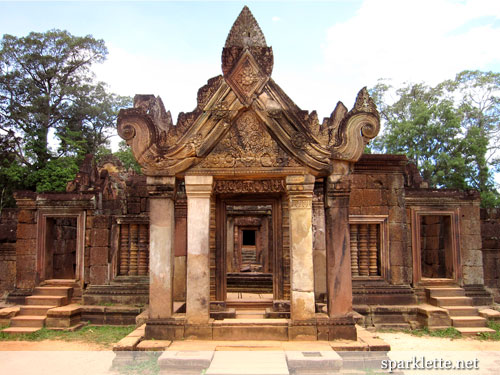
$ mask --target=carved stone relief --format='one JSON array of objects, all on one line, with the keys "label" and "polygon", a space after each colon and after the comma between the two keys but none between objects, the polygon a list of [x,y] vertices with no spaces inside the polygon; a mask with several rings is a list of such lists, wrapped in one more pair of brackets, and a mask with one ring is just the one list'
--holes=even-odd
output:
[{"label": "carved stone relief", "polygon": [[201,168],[245,168],[252,167],[256,168],[269,167],[278,167],[301,166],[284,151],[283,151],[264,128],[253,112],[247,111],[240,116],[233,125],[226,136],[202,162],[198,167]]}]

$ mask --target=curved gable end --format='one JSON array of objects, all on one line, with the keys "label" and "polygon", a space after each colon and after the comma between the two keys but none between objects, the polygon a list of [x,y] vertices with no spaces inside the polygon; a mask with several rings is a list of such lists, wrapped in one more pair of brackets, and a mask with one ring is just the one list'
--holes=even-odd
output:
[{"label": "curved gable end", "polygon": [[149,95],[135,96],[134,108],[121,110],[118,120],[118,134],[127,141],[146,175],[155,176],[177,176],[196,171],[198,175],[204,171],[213,175],[227,175],[250,174],[255,175],[307,173],[317,176],[327,176],[333,172],[335,161],[356,162],[368,141],[377,135],[380,127],[377,110],[365,87],[360,91],[354,106],[349,112],[340,101],[330,116],[319,123],[316,113],[301,110],[271,78],[273,63],[273,50],[267,45],[261,29],[248,8],[244,7],[231,29],[222,52],[222,75],[211,79],[199,90],[197,106],[193,112],[180,114],[176,126],[172,121],[170,113],[166,111],[160,98]]}]

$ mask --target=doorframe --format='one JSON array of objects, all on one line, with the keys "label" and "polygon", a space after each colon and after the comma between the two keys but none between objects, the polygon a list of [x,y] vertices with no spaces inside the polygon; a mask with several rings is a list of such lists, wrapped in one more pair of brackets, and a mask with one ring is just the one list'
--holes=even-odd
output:
[{"label": "doorframe", "polygon": [[60,211],[56,210],[38,210],[37,227],[37,242],[36,240],[37,255],[36,272],[37,284],[40,282],[45,280],[46,270],[47,244],[47,223],[48,219],[61,218],[76,218],[77,222],[76,226],[77,230],[76,237],[76,258],[75,281],[76,279],[82,288],[84,284],[84,259],[85,237],[85,230],[86,214],[85,210],[75,209],[65,209]]},{"label": "doorframe", "polygon": [[[416,286],[424,281],[425,284],[447,280],[457,283],[461,282],[462,276],[460,249],[460,237],[459,208],[443,210],[432,210],[411,208],[411,221],[413,265],[413,285]],[[450,235],[451,239],[450,244],[450,249],[452,258],[453,278],[439,278],[435,279],[422,277],[421,250],[421,216],[432,216],[448,216],[450,219]]]},{"label": "doorframe", "polygon": [[216,229],[215,274],[215,301],[227,301],[227,265],[226,261],[227,251],[227,229],[226,220],[227,214],[226,205],[271,205],[271,209],[273,240],[272,258],[273,264],[272,270],[273,274],[273,300],[283,299],[284,276],[283,271],[282,216],[282,205],[281,201],[282,197],[280,193],[265,193],[265,199],[262,195],[256,194],[220,194],[216,195]]}]

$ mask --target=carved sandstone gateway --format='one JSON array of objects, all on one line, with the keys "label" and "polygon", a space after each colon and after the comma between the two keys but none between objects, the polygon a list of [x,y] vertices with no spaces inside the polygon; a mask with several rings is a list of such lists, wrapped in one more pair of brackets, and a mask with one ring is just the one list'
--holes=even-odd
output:
[{"label": "carved sandstone gateway", "polygon": [[8,291],[7,301],[26,305],[0,310],[0,321],[12,325],[3,332],[17,333],[48,327],[78,327],[81,320],[101,324],[130,324],[147,318],[147,338],[262,339],[313,339],[356,338],[354,320],[369,328],[455,327],[466,335],[490,331],[484,317],[495,318],[493,310],[481,311],[475,306],[486,306],[500,299],[497,268],[499,213],[480,213],[478,192],[431,189],[403,155],[361,155],[365,144],[380,130],[377,112],[365,89],[361,91],[351,112],[339,103],[333,114],[320,125],[314,112],[301,111],[270,78],[273,55],[249,10],[244,8],[234,25],[223,50],[223,75],[212,79],[199,91],[197,108],[190,114],[181,114],[175,127],[158,97],[137,95],[134,108],[121,111],[118,126],[120,134],[128,141],[145,174],[126,172],[112,156],[97,163],[88,155],[64,193],[17,192],[17,210],[3,211],[0,220],[0,295]]},{"label": "carved sandstone gateway", "polygon": [[[356,338],[352,310],[351,269],[349,249],[348,209],[351,171],[354,163],[360,158],[366,144],[379,133],[379,114],[365,87],[359,92],[354,107],[349,111],[340,101],[331,115],[320,124],[315,113],[300,110],[272,79],[273,51],[267,45],[262,31],[248,8],[244,7],[231,29],[222,52],[222,75],[211,79],[198,91],[197,106],[193,112],[180,114],[176,126],[158,96],[135,96],[134,107],[120,112],[118,120],[118,132],[129,144],[147,179],[150,196],[150,312],[147,330],[148,337],[163,338],[186,337],[209,338],[222,337],[229,328],[210,319],[210,303],[220,311],[228,311],[227,270],[229,212],[240,205],[248,217],[261,217],[256,206],[270,211],[270,227],[264,240],[267,260],[266,268],[272,270],[274,303],[290,299],[290,324],[287,337],[328,338]],[[174,214],[175,191],[179,183],[183,183],[187,196],[187,249],[186,314],[175,314],[172,306]],[[315,185],[324,185],[324,215],[326,219],[326,238],[327,314],[316,314],[314,288],[312,218],[313,189]],[[215,245],[211,239],[214,217],[216,234]],[[258,231],[249,227],[241,232]]]}]

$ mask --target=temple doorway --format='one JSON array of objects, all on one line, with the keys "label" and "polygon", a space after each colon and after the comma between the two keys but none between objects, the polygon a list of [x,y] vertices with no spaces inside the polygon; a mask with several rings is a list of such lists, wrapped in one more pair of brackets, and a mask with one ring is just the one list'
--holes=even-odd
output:
[{"label": "temple doorway", "polygon": [[66,209],[54,209],[52,210],[40,210],[38,215],[37,232],[37,283],[47,280],[55,279],[76,280],[79,284],[83,285],[83,257],[85,242],[85,211]]},{"label": "temple doorway", "polygon": [[217,221],[218,225],[217,258],[217,278],[216,283],[217,299],[226,301],[229,306],[240,307],[245,306],[254,308],[259,307],[269,307],[279,293],[281,276],[281,241],[279,241],[281,232],[281,207],[279,198],[271,198],[263,199],[257,196],[241,195],[236,197],[222,197],[218,199]]},{"label": "temple doorway", "polygon": [[436,211],[418,210],[412,209],[412,225],[413,259],[414,266],[413,275],[415,285],[421,283],[425,284],[448,283],[458,283],[461,277],[460,267],[459,236],[459,216],[457,211]]}]

